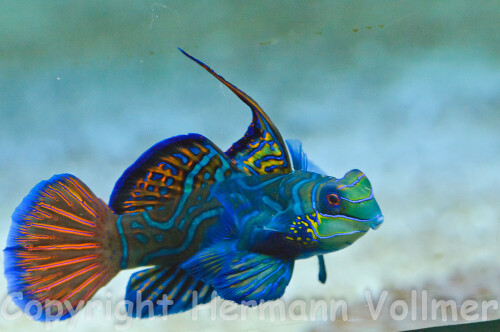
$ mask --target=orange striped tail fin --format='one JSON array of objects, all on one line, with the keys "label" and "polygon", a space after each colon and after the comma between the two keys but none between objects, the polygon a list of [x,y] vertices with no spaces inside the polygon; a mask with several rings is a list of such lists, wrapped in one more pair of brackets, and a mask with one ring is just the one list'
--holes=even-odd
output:
[{"label": "orange striped tail fin", "polygon": [[104,202],[98,198],[77,177],[67,174],[53,176],[50,180],[41,182],[30,192],[14,212],[5,251],[5,273],[8,283],[8,290],[16,304],[35,320],[46,320],[65,319],[70,317],[85,304],[99,288],[103,286],[118,273],[121,249],[115,247],[119,241],[108,241],[115,235],[114,222],[117,218]]}]

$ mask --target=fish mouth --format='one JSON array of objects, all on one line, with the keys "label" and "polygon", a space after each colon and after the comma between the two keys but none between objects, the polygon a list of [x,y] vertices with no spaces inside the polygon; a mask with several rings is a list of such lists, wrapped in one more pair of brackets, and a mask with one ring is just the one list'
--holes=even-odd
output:
[{"label": "fish mouth", "polygon": [[370,226],[373,230],[375,230],[380,227],[380,226],[384,221],[384,217],[383,215],[379,215],[378,217],[371,219]]},{"label": "fish mouth", "polygon": [[[368,226],[374,230],[378,228],[384,221],[384,216],[381,214],[375,216],[375,217],[368,219],[360,219],[352,217],[345,215],[330,216],[322,214],[318,212],[315,217],[316,222],[317,226],[321,224],[320,216],[324,216],[328,218],[333,219],[339,218],[352,220],[353,221],[357,221],[363,223]],[[365,231],[365,233],[368,229],[368,227]]]},{"label": "fish mouth", "polygon": [[[328,239],[339,236],[345,236],[352,235],[358,233],[362,234],[367,232],[372,226],[372,223],[376,223],[378,216],[370,219],[360,219],[346,215],[340,215],[332,216],[319,213],[316,213],[314,220],[317,222],[311,226],[311,228],[315,236],[319,239]],[[337,221],[342,221],[341,223],[337,223],[337,225],[333,231],[326,229],[320,230],[320,226],[325,222],[334,222]],[[322,217],[326,219],[322,221]]]}]

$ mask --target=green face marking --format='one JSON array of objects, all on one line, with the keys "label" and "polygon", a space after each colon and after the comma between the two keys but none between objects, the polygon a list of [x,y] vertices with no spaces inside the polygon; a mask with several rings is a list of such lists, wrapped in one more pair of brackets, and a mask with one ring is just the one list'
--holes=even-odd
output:
[{"label": "green face marking", "polygon": [[339,179],[334,178],[321,184],[317,189],[313,198],[314,206],[316,211],[308,217],[316,221],[311,223],[311,230],[314,234],[314,238],[318,241],[320,250],[327,252],[339,250],[348,246],[366,233],[370,228],[375,229],[383,222],[383,216],[379,207],[373,195],[371,184],[365,175],[360,170],[352,170],[346,174],[343,178]]},{"label": "green face marking", "polygon": [[322,177],[316,186],[310,191],[311,207],[308,214],[294,216],[285,235],[285,239],[294,247],[301,251],[300,257],[304,258],[316,255],[339,250],[349,246],[366,233],[370,228],[375,229],[383,222],[383,216],[377,203],[374,198],[370,182],[360,170],[352,170],[340,179],[329,177]]}]

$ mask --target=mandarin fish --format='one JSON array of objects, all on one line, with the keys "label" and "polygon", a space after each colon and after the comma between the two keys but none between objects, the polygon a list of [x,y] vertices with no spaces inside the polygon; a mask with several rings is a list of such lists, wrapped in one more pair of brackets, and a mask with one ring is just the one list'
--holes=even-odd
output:
[{"label": "mandarin fish", "polygon": [[298,140],[285,141],[266,113],[253,99],[200,61],[180,49],[183,54],[203,67],[250,107],[253,117],[246,133],[225,152],[204,136],[197,134],[180,135],[161,141],[142,154],[123,174],[116,183],[108,205],[94,195],[82,181],[70,174],[56,175],[34,187],[14,212],[5,250],[5,273],[8,283],[8,291],[15,303],[34,319],[43,321],[69,318],[84,306],[98,290],[109,282],[119,271],[143,266],[148,268],[132,274],[126,289],[125,301],[127,312],[132,317],[146,317],[183,312],[199,304],[208,303],[214,295],[240,304],[253,305],[282,297],[291,278],[295,260],[318,256],[320,268],[319,279],[323,284],[327,278],[323,255],[349,246],[370,229],[376,229],[384,220],[368,179],[360,170],[350,170],[341,179],[328,176],[307,158]]}]

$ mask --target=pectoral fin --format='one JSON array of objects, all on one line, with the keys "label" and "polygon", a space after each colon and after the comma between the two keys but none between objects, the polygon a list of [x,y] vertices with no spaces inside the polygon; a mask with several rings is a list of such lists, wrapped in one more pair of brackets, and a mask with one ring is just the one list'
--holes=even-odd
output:
[{"label": "pectoral fin", "polygon": [[292,161],[294,170],[302,170],[316,173],[325,175],[326,174],[323,170],[310,160],[308,158],[306,154],[302,148],[302,144],[299,140],[293,139],[287,139],[286,142]]},{"label": "pectoral fin", "polygon": [[257,217],[262,218],[262,213],[265,206],[262,205],[261,197],[264,195],[266,186],[271,185],[278,185],[281,175],[269,174],[265,175],[259,175],[238,177],[234,177],[214,184],[210,187],[210,191],[234,219],[237,226],[241,229],[246,222],[251,219]]},{"label": "pectoral fin", "polygon": [[[210,247],[196,254],[180,266],[190,274],[206,283],[211,284],[219,296],[227,300],[231,300],[241,304],[252,305],[257,304],[262,301],[267,301],[281,298],[291,278],[294,261],[290,259],[285,259],[243,250],[237,250],[235,241],[226,241]],[[256,301],[250,304],[249,301]]]}]

